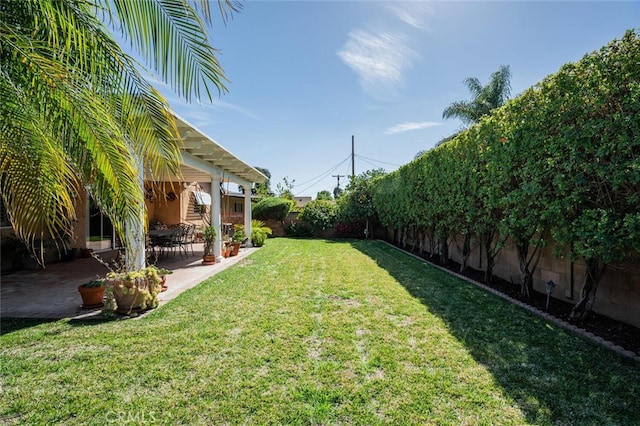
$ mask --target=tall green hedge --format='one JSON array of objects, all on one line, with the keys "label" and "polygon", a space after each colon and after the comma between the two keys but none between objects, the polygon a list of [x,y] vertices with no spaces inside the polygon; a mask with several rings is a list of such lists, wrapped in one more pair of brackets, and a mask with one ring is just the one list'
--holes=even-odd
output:
[{"label": "tall green hedge", "polygon": [[[600,50],[586,55],[579,62],[566,64],[558,71],[497,110],[489,117],[442,145],[375,182],[373,197],[376,213],[383,224],[396,230],[398,235],[411,228],[420,236],[430,235],[432,240],[441,241],[441,253],[453,235],[472,236],[483,243],[485,260],[493,260],[504,238],[509,237],[516,243],[524,279],[530,279],[542,247],[551,239],[575,256],[582,256],[589,267],[580,300],[572,312],[575,317],[585,317],[593,300],[597,284],[607,263],[624,259],[631,251],[640,251],[640,41],[636,31],[628,30],[621,40],[615,40]],[[483,266],[490,271],[491,263]],[[468,254],[462,246],[463,257]]]},{"label": "tall green hedge", "polygon": [[267,220],[275,220],[280,222],[284,220],[293,207],[294,203],[292,200],[276,197],[266,197],[259,201],[252,209],[252,217],[258,220],[266,221]]}]

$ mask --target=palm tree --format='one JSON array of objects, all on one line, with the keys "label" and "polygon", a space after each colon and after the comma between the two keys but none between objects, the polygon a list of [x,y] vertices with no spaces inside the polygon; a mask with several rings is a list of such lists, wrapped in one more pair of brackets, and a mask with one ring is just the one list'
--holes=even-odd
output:
[{"label": "palm tree", "polygon": [[473,98],[471,101],[456,101],[446,108],[443,112],[443,118],[448,118],[455,117],[461,119],[467,125],[475,123],[479,121],[481,117],[488,115],[492,110],[500,107],[507,101],[510,95],[510,70],[509,66],[502,65],[498,70],[491,75],[490,82],[484,87],[477,78],[466,78],[464,82],[472,94]]},{"label": "palm tree", "polygon": [[[59,239],[71,233],[74,216],[74,200],[83,186],[111,221],[120,236],[125,235],[126,224],[141,223],[145,213],[144,196],[140,178],[143,170],[158,181],[168,173],[179,173],[181,141],[172,112],[166,100],[144,78],[141,71],[144,67],[124,52],[112,36],[112,31],[118,32],[144,59],[150,69],[188,101],[212,96],[211,89],[215,88],[220,93],[226,91],[224,74],[207,37],[207,26],[212,23],[209,1],[205,0],[3,0],[0,4],[0,166],[0,193],[16,235],[32,247],[47,234]],[[240,7],[231,0],[218,0],[223,21]],[[123,237],[124,245],[131,249],[132,241]]]}]

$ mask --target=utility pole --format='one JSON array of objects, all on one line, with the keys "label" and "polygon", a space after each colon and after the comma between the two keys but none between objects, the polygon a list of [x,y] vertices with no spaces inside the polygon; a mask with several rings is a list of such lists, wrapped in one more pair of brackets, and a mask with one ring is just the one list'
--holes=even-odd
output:
[{"label": "utility pole", "polygon": [[345,177],[345,175],[332,175],[332,177],[336,177],[337,179],[337,186],[338,187],[334,188],[333,194],[335,199],[339,199],[338,198],[342,191],[340,187],[340,177]]},{"label": "utility pole", "polygon": [[354,159],[355,155],[354,144],[354,135],[352,135],[352,150],[351,157],[352,173],[351,177],[352,181],[355,176],[355,172]]}]

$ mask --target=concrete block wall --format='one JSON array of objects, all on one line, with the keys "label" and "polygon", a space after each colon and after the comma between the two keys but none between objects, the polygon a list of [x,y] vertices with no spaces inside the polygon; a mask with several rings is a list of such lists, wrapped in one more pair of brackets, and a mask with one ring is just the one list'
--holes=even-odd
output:
[{"label": "concrete block wall", "polygon": [[[640,254],[633,253],[630,259],[624,262],[608,265],[597,290],[593,311],[622,322],[640,327]],[[579,299],[586,272],[586,263],[581,259],[571,260],[567,254],[558,254],[555,244],[548,244],[543,250],[536,269],[533,274],[533,287],[537,292],[546,293],[546,282],[552,280],[556,285],[551,297],[571,303],[576,303]],[[512,241],[507,241],[495,260],[493,274],[505,280],[519,282],[520,273],[516,248]],[[481,252],[478,244],[474,241],[469,261],[469,268],[484,270],[486,266],[485,254]],[[452,240],[449,249],[449,258],[459,263],[463,258],[456,246],[456,241]],[[408,231],[405,238],[407,249],[411,248],[414,237],[411,231]],[[388,241],[394,242],[394,232],[388,228],[386,237]],[[425,239],[422,245],[426,251],[430,243]],[[457,236],[457,244],[462,246],[462,236]]]}]

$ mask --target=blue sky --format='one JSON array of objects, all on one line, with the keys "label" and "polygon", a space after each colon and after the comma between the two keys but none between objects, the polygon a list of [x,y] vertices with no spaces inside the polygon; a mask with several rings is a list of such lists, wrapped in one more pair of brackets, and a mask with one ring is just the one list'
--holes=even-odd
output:
[{"label": "blue sky", "polygon": [[[267,168],[272,174],[271,185],[273,189],[286,178],[295,180],[294,195],[314,197],[321,190],[333,191],[337,175],[351,174],[351,136],[355,137],[355,174],[380,167],[390,172],[413,159],[417,152],[432,148],[438,141],[459,129],[463,124],[456,119],[442,120],[442,111],[454,101],[470,99],[463,79],[476,76],[484,85],[501,64],[511,66],[512,97],[560,69],[564,63],[573,62],[624,34],[625,30],[640,27],[640,2],[505,2],[281,1],[244,1],[243,10],[225,25],[217,22],[211,30],[211,44],[220,51],[219,59],[229,80],[227,92],[209,104],[185,103],[171,93],[165,93],[175,110],[183,117],[250,165]],[[347,178],[341,178],[343,189]]]}]

